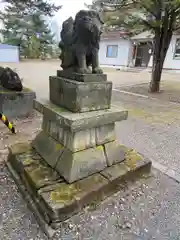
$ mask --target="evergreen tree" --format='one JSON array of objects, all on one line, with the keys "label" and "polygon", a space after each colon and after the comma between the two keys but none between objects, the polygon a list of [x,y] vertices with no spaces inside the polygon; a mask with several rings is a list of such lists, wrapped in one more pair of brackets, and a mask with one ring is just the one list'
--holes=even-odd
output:
[{"label": "evergreen tree", "polygon": [[52,17],[56,11],[57,12],[60,8],[61,10],[62,6],[56,6],[56,5],[45,0],[3,0],[2,2],[12,5],[17,7],[17,9],[22,10],[22,8],[24,13],[26,12],[28,15],[32,13],[36,13],[37,11],[41,12],[42,15],[50,16]]},{"label": "evergreen tree", "polygon": [[54,36],[51,31],[48,25],[44,19],[38,14],[34,14],[32,17],[32,27],[34,39],[35,40],[38,42],[39,42],[39,50],[41,54],[39,55],[43,58],[45,58],[48,53],[50,54],[51,52],[51,46],[54,42],[53,37],[54,39]]},{"label": "evergreen tree", "polygon": [[50,46],[53,42],[53,35],[50,30],[45,20],[44,20],[46,16],[52,16],[55,12],[62,7],[57,7],[42,0],[30,1],[23,1],[22,3],[19,1],[14,1],[8,0],[4,12],[1,12],[1,19],[3,23],[4,27],[1,31],[4,39],[4,42],[10,44],[19,46],[21,54],[27,57],[40,57],[42,52],[42,56],[46,54],[50,48]]}]

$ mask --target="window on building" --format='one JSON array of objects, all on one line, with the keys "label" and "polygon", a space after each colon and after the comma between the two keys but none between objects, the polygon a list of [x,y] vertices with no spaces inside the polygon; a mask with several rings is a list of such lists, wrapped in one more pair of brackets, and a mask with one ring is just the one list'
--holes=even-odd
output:
[{"label": "window on building", "polygon": [[176,59],[180,59],[180,38],[178,38],[177,40],[176,38],[176,43],[175,47],[174,58]]},{"label": "window on building", "polygon": [[106,57],[109,58],[117,58],[118,52],[118,45],[108,45],[107,48]]}]

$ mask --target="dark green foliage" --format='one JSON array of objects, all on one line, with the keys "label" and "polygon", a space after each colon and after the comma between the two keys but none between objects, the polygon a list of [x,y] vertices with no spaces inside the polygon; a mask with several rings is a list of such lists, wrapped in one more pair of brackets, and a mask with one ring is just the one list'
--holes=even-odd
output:
[{"label": "dark green foliage", "polygon": [[22,9],[27,12],[27,14],[33,13],[39,11],[37,12],[41,12],[41,14],[48,16],[53,16],[55,12],[57,12],[63,6],[56,6],[55,4],[51,3],[48,2],[50,1],[42,0],[3,0],[3,2],[10,4],[13,6],[15,6],[19,9]]},{"label": "dark green foliage", "polygon": [[4,27],[1,31],[4,39],[4,42],[10,44],[19,46],[21,55],[25,57],[35,58],[40,57],[45,57],[45,55],[51,51],[51,44],[54,44],[53,37],[54,37],[45,19],[48,16],[52,16],[55,12],[61,8],[42,0],[30,1],[17,1],[7,0],[7,5],[4,12],[1,12],[0,18],[3,21]]}]

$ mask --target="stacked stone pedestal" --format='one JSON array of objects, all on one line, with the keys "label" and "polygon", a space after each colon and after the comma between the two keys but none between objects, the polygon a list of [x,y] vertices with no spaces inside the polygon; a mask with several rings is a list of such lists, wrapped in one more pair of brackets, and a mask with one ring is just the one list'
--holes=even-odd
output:
[{"label": "stacked stone pedestal", "polygon": [[46,161],[53,168],[69,183],[79,180],[102,170],[107,167],[124,160],[124,151],[116,141],[115,134],[115,121],[125,120],[127,117],[127,111],[120,109],[112,108],[108,110],[95,111],[84,113],[72,113],[62,108],[56,109],[56,106],[48,102],[46,105],[42,104],[43,110],[43,115],[42,132],[39,133],[32,143],[33,146],[37,151]]},{"label": "stacked stone pedestal", "polygon": [[119,184],[123,181],[145,173],[149,173],[151,165],[150,161],[144,158],[133,150],[121,145],[116,141],[115,132],[115,122],[119,121],[126,120],[128,115],[127,111],[111,104],[112,83],[107,81],[106,75],[90,75],[74,74],[68,75],[69,79],[65,78],[66,73],[59,71],[57,77],[50,77],[50,100],[42,101],[35,100],[34,107],[43,114],[42,130],[31,143],[14,145],[10,149],[7,165],[14,178],[30,206],[33,210],[39,221],[49,235],[58,229],[60,222],[70,217],[88,204],[95,200],[98,201],[103,199],[119,189]]}]

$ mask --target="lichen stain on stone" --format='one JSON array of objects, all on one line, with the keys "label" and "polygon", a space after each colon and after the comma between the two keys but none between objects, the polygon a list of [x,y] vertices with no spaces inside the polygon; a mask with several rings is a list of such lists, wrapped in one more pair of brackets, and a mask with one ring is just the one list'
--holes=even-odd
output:
[{"label": "lichen stain on stone", "polygon": [[64,147],[62,145],[58,143],[58,145],[57,143],[55,147],[56,151],[63,149],[62,148]]},{"label": "lichen stain on stone", "polygon": [[73,200],[73,198],[74,200],[76,195],[80,190],[77,188],[76,188],[74,184],[70,184],[62,183],[57,189],[52,191],[50,194],[50,200],[56,203],[61,203],[66,204],[66,201],[68,204],[68,202]]},{"label": "lichen stain on stone", "polygon": [[29,170],[30,175],[34,182],[36,182],[40,180],[45,180],[49,179],[48,177],[49,173],[48,169],[41,167],[36,167],[33,169],[29,169],[30,171]]},{"label": "lichen stain on stone", "polygon": [[99,146],[98,147],[97,145],[96,150],[100,150],[103,151],[104,150],[102,145]]},{"label": "lichen stain on stone", "polygon": [[125,156],[125,160],[124,162],[126,165],[127,166],[132,170],[136,168],[137,166],[137,162],[142,160],[142,158],[140,154],[139,154],[134,150],[130,150],[126,152]]},{"label": "lichen stain on stone", "polygon": [[35,160],[31,159],[33,158],[28,158],[28,157],[24,159],[20,162],[22,162],[24,166],[30,165],[35,163]]},{"label": "lichen stain on stone", "polygon": [[21,94],[29,92],[32,92],[32,90],[28,88],[23,88],[23,90],[21,92],[8,90],[9,89],[4,89],[0,90],[0,94],[16,94],[14,95],[21,93]]},{"label": "lichen stain on stone", "polygon": [[35,184],[36,188],[37,191],[40,187],[41,187],[49,183],[49,184],[57,180],[58,178],[58,176],[54,174],[53,173],[50,169],[43,167],[38,167],[38,166],[33,169],[33,168],[26,169],[29,174],[30,177]]},{"label": "lichen stain on stone", "polygon": [[54,106],[50,105],[47,105],[47,108],[52,109],[50,110],[54,111],[58,113],[62,113],[60,112],[66,111],[64,109],[60,107],[56,107],[53,105]]}]

